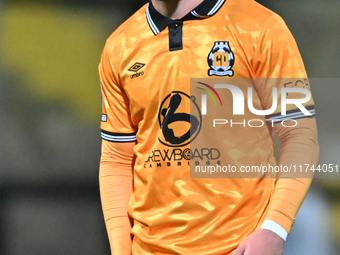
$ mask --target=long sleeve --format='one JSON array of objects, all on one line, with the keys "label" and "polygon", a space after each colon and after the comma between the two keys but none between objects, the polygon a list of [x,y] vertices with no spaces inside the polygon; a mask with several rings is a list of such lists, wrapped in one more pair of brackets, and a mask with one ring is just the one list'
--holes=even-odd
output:
[{"label": "long sleeve", "polygon": [[133,149],[136,139],[136,133],[137,129],[133,123],[130,110],[130,101],[120,80],[119,69],[120,55],[114,53],[120,49],[120,45],[110,45],[106,44],[103,51],[99,67],[102,99],[102,118],[101,125],[102,149],[99,178],[101,198],[103,211],[111,249],[112,255],[127,255],[131,254],[131,225],[127,210],[133,187],[133,177],[134,155]]},{"label": "long sleeve", "polygon": [[[316,164],[318,160],[319,152],[315,119],[311,117],[305,118],[304,113],[300,112],[294,104],[288,104],[285,115],[281,114],[281,94],[283,88],[302,88],[311,91],[304,65],[296,43],[292,35],[283,20],[277,15],[273,15],[268,21],[266,27],[260,37],[258,46],[254,56],[253,66],[257,77],[260,78],[256,89],[260,96],[263,109],[270,109],[273,97],[272,89],[277,87],[278,95],[278,106],[273,114],[266,117],[274,122],[273,131],[278,135],[281,145],[280,159],[277,165],[288,166],[293,165]],[[297,178],[297,175],[286,178],[279,178],[275,180],[275,188],[270,202],[265,220],[273,221],[278,224],[288,233],[289,233],[294,222],[295,217],[307,193],[312,181],[312,176],[303,175],[308,178]],[[315,113],[313,97],[308,101],[303,104],[312,117]],[[287,93],[285,98],[294,99],[304,97],[303,93]],[[294,127],[285,127],[281,125],[282,120],[287,125],[295,126],[293,119],[299,123]]]},{"label": "long sleeve", "polygon": [[[296,120],[299,124],[295,127],[284,127],[280,124],[275,124],[274,130],[278,135],[281,145],[281,154],[279,164],[284,166],[297,165],[297,166],[307,164],[313,165],[317,164],[319,155],[319,149],[317,137],[317,130],[315,120],[315,118],[304,118]],[[295,178],[291,176],[287,178],[282,178],[276,179],[275,188],[269,207],[266,220],[271,220],[277,223],[285,229],[289,233],[294,222],[297,213],[307,193],[312,181],[312,176],[306,174],[306,178]],[[295,125],[295,122],[287,122],[286,125]]]},{"label": "long sleeve", "polygon": [[100,165],[100,172],[99,176],[101,200],[107,230],[111,249],[111,255],[127,255],[131,254],[131,237],[130,233],[131,229],[131,225],[127,210],[129,201],[133,188],[133,165],[134,161],[133,150],[134,142],[126,143],[116,143],[103,140],[102,143],[102,153]]}]

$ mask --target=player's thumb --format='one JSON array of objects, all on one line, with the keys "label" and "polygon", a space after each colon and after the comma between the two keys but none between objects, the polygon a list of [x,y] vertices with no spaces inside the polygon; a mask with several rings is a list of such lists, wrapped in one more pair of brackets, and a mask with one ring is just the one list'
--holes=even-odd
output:
[{"label": "player's thumb", "polygon": [[241,243],[241,244],[235,251],[232,255],[243,255],[245,250],[245,246]]}]

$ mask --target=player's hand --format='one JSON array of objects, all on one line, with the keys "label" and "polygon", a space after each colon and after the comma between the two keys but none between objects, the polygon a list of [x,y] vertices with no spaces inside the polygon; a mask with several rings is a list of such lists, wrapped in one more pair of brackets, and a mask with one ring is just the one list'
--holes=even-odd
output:
[{"label": "player's hand", "polygon": [[232,255],[283,255],[284,240],[279,236],[275,233],[269,230],[263,229],[259,229],[247,237],[240,245]]}]

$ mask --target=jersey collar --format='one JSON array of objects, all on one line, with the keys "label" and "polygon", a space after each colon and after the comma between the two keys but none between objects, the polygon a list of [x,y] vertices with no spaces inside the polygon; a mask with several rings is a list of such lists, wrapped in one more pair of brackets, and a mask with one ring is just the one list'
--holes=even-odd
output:
[{"label": "jersey collar", "polygon": [[[181,21],[197,19],[203,19],[214,15],[222,6],[226,0],[205,0],[180,20]],[[146,9],[146,15],[148,23],[152,32],[156,35],[166,28],[170,24],[175,22],[169,18],[164,16],[157,11],[156,10],[150,1]]]}]

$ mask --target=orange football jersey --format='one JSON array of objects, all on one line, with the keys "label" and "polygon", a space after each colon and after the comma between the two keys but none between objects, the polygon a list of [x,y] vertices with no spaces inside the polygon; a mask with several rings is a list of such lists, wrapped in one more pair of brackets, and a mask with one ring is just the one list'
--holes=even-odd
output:
[{"label": "orange football jersey", "polygon": [[[155,10],[151,2],[145,5],[117,29],[107,40],[99,67],[102,90],[102,139],[113,142],[137,142],[134,150],[136,157],[134,169],[134,189],[129,206],[129,215],[135,220],[132,232],[134,236],[132,248],[133,254],[180,254],[221,255],[231,254],[243,239],[260,227],[265,218],[268,205],[274,189],[274,179],[266,178],[260,179],[190,178],[190,165],[195,159],[195,153],[190,150],[190,142],[198,133],[192,132],[188,120],[192,103],[189,78],[298,78],[302,85],[309,87],[304,66],[293,37],[280,17],[252,0],[205,0],[180,20],[172,20],[163,16]],[[244,127],[228,129],[226,143],[228,147],[226,157],[229,164],[240,166],[245,165],[276,164],[271,130],[265,125],[258,129]],[[254,86],[256,108],[269,109],[272,101],[271,94],[272,86],[284,87],[283,83],[271,83]],[[268,117],[275,122],[305,117],[291,105],[287,110],[287,115],[283,117],[279,114],[280,107]],[[212,151],[197,151],[196,158],[208,157]],[[314,115],[313,99],[305,105],[310,113]],[[246,111],[246,119],[254,116]]]}]

